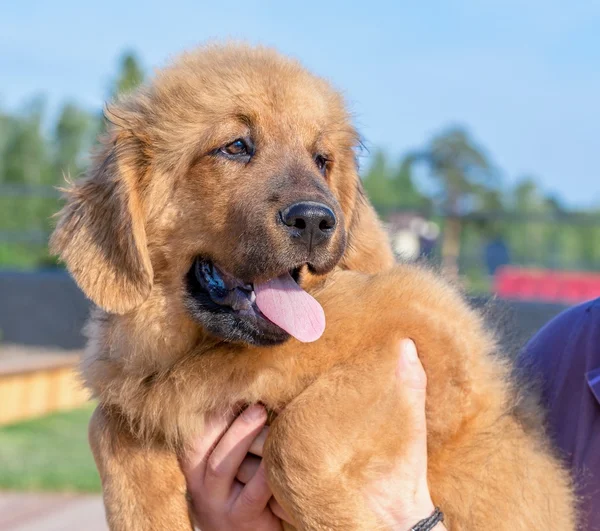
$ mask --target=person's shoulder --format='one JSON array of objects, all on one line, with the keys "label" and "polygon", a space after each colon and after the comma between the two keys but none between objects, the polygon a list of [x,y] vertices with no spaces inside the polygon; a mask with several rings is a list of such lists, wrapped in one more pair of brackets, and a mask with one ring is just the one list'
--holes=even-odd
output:
[{"label": "person's shoulder", "polygon": [[[568,351],[577,348],[581,355],[587,355],[588,346],[596,344],[600,353],[600,298],[571,307],[564,311],[547,323],[527,344],[522,355],[526,359],[546,365],[552,364],[554,359],[561,357]],[[589,340],[598,338],[598,343]],[[583,339],[585,345],[580,345]]]},{"label": "person's shoulder", "polygon": [[600,309],[600,298],[582,303],[572,307],[562,312],[543,327],[539,333],[557,332],[566,328],[572,330],[574,326],[577,330],[581,326],[599,326],[600,322],[595,322],[600,316],[594,316]]}]

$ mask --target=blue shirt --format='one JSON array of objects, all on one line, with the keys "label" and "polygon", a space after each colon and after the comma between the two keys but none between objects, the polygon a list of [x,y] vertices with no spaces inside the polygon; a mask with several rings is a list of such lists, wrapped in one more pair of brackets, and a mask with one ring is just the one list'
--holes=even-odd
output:
[{"label": "blue shirt", "polygon": [[580,513],[581,528],[586,531],[600,531],[600,298],[567,310],[551,321],[537,333],[525,348],[519,361],[536,378],[541,377],[542,398],[548,412],[548,425],[549,433],[572,472],[578,494],[581,498]]}]

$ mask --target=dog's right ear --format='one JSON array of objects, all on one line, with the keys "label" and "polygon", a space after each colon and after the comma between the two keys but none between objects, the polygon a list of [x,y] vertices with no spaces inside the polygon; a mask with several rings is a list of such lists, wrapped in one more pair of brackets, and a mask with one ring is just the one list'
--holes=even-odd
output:
[{"label": "dog's right ear", "polygon": [[130,132],[119,128],[110,134],[86,177],[72,185],[66,192],[67,203],[59,215],[59,221],[50,241],[50,251],[60,256],[81,289],[97,305],[109,312],[123,314],[140,305],[149,296],[153,283],[153,273],[146,242],[143,213],[138,192],[147,163],[144,159],[144,145]]}]

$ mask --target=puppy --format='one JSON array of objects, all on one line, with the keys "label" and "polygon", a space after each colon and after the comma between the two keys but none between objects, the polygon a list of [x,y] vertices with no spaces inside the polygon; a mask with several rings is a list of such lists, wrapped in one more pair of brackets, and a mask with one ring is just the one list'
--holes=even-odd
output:
[{"label": "puppy", "polygon": [[411,430],[402,423],[408,412],[393,382],[397,341],[406,336],[416,341],[428,378],[429,480],[434,501],[443,508],[451,530],[574,529],[574,503],[569,480],[538,429],[518,414],[508,369],[478,317],[451,287],[429,271],[411,266],[394,266],[387,238],[361,188],[354,159],[358,139],[340,96],[324,81],[311,75],[296,63],[266,49],[231,45],[205,47],[158,73],[152,83],[106,110],[111,125],[87,177],[72,186],[51,243],[87,296],[97,305],[87,330],[89,341],[83,364],[84,380],[100,403],[90,423],[90,442],[101,475],[108,521],[112,530],[182,530],[192,528],[178,458],[203,428],[204,416],[259,402],[275,413],[264,455],[273,492],[301,529],[369,530],[387,528],[365,501],[363,489],[401,458]]}]

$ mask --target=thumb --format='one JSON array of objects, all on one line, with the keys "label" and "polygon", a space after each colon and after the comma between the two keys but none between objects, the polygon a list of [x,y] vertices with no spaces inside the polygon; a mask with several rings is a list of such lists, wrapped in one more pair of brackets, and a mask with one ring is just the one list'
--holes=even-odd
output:
[{"label": "thumb", "polygon": [[400,384],[404,387],[406,387],[420,392],[416,394],[423,400],[423,407],[424,405],[425,391],[427,383],[426,375],[418,357],[415,343],[409,339],[405,339],[400,342],[400,354],[398,363],[396,369],[396,376]]},{"label": "thumb", "polygon": [[400,353],[396,369],[396,378],[399,385],[401,387],[404,398],[408,403],[413,414],[414,430],[421,435],[418,444],[422,444],[426,436],[426,428],[425,405],[427,378],[418,356],[415,344],[411,339],[405,339],[400,342],[399,348]]}]

